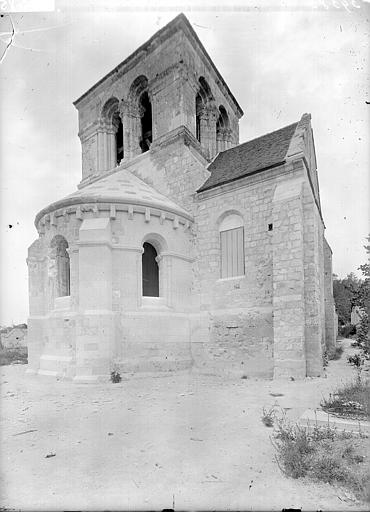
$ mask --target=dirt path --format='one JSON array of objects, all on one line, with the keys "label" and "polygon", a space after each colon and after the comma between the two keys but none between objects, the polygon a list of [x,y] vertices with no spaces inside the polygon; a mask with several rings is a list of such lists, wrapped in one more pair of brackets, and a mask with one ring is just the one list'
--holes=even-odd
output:
[{"label": "dirt path", "polygon": [[269,438],[272,432],[261,423],[261,410],[277,402],[294,421],[306,408],[318,406],[322,396],[328,394],[339,382],[352,379],[353,371],[342,356],[342,360],[330,362],[326,378],[301,381],[226,380],[212,375],[201,375],[193,372],[157,377],[136,377],[119,384],[79,385],[47,378],[25,376],[25,366],[1,367],[1,441],[1,506],[26,510],[138,510],[172,508],[179,509],[280,510],[293,507],[305,510],[367,510],[367,506],[349,499],[343,491],[328,485],[289,479],[282,475],[274,459],[274,451]]}]

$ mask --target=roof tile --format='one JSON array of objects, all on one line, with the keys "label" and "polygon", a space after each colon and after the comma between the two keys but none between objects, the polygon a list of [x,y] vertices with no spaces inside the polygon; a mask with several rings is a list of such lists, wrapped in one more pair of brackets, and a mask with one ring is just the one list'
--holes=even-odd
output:
[{"label": "roof tile", "polygon": [[280,129],[234,147],[218,154],[214,161],[209,165],[208,169],[212,174],[206,181],[197,191],[201,192],[255,173],[275,166],[284,163],[287,152],[298,123],[294,123]]}]

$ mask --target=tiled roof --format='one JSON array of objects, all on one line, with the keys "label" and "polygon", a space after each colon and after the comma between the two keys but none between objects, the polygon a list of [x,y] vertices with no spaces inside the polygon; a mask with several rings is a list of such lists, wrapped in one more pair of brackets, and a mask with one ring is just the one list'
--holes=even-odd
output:
[{"label": "tiled roof", "polygon": [[238,179],[278,165],[284,163],[287,152],[298,123],[294,123],[285,127],[252,140],[220,153],[208,167],[211,175],[206,181],[198,190],[198,193]]}]

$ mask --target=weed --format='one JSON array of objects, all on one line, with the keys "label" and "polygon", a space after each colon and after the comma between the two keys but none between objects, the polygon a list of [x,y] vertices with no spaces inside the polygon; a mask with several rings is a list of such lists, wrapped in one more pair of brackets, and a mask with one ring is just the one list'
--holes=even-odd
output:
[{"label": "weed", "polygon": [[113,383],[117,383],[121,382],[122,378],[120,374],[117,370],[115,370],[111,372],[111,380]]},{"label": "weed", "polygon": [[275,410],[276,404],[271,407],[271,408],[267,410],[263,407],[261,418],[261,420],[266,427],[273,427],[275,418]]}]

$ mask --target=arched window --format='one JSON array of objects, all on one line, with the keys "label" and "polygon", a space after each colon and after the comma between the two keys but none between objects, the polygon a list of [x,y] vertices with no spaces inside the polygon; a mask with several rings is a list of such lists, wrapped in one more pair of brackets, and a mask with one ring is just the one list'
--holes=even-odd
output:
[{"label": "arched window", "polygon": [[202,106],[203,104],[202,99],[199,93],[198,93],[196,97],[196,138],[200,143],[201,141],[201,118]]},{"label": "arched window", "polygon": [[211,90],[207,82],[204,77],[199,77],[199,88],[195,100],[196,105],[195,106],[196,114],[195,118],[196,126],[196,137],[199,142],[203,142],[203,139],[207,139],[208,134],[208,130],[206,124],[207,109],[214,100],[212,95]]},{"label": "arched window", "polygon": [[229,120],[228,115],[225,108],[221,105],[219,108],[219,114],[218,119],[216,125],[216,151],[219,152],[223,151],[228,148],[229,128]]},{"label": "arched window", "polygon": [[117,98],[111,98],[105,103],[102,112],[103,129],[101,147],[103,153],[105,157],[105,162],[102,163],[105,171],[118,165],[124,157],[123,136],[123,126],[119,111],[119,103]]},{"label": "arched window", "polygon": [[222,221],[219,227],[220,236],[221,268],[220,274],[221,278],[225,278],[241,276],[245,275],[244,250],[244,225],[242,217],[238,214],[230,213]]},{"label": "arched window", "polygon": [[139,102],[142,111],[141,124],[141,135],[140,146],[143,153],[149,150],[152,142],[152,109],[150,99],[146,90],[141,96]]},{"label": "arched window", "polygon": [[51,242],[51,259],[54,260],[53,267],[55,269],[54,274],[55,284],[54,282],[55,296],[57,297],[70,296],[70,260],[68,252],[68,242],[62,235],[56,235]]},{"label": "arched window", "polygon": [[118,113],[116,111],[113,117],[113,125],[115,129],[115,162],[118,166],[122,160],[124,156],[123,137],[123,125],[121,119],[121,118]]},{"label": "arched window", "polygon": [[159,297],[159,271],[158,264],[156,260],[157,256],[157,252],[155,248],[150,243],[146,242],[143,245],[144,251],[142,255],[142,288],[143,296],[155,297]]},{"label": "arched window", "polygon": [[132,156],[149,151],[153,136],[152,129],[152,107],[149,95],[148,86],[148,80],[144,75],[140,75],[135,79],[131,85],[128,96],[128,101],[131,119],[130,124],[131,129],[130,140],[131,140],[130,145]]}]

